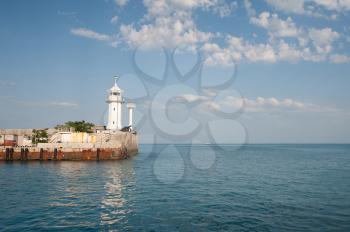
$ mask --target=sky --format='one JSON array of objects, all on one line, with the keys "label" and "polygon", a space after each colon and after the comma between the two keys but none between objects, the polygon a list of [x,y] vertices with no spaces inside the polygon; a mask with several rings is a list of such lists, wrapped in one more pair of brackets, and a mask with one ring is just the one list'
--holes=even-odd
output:
[{"label": "sky", "polygon": [[[69,120],[87,120],[99,125],[106,124],[107,105],[105,101],[108,88],[112,87],[114,74],[120,77],[118,84],[124,91],[125,100],[137,103],[135,121],[141,143],[165,142],[238,143],[350,143],[350,137],[350,22],[350,1],[346,0],[230,0],[63,0],[57,1],[35,0],[31,1],[1,0],[0,8],[0,128],[40,128],[51,127]],[[124,126],[127,122],[126,108],[123,113]]]}]

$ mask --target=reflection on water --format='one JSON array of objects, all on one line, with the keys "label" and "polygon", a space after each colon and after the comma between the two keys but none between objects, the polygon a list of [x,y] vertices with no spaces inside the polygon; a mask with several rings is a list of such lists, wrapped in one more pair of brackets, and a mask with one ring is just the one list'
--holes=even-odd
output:
[{"label": "reflection on water", "polygon": [[[122,222],[122,221],[127,222],[128,215],[132,213],[131,203],[127,202],[127,198],[123,195],[129,193],[128,187],[133,187],[135,182],[134,179],[134,170],[132,167],[132,162],[126,161],[122,163],[117,163],[113,166],[107,165],[103,175],[106,177],[104,186],[105,194],[102,198],[101,202],[100,225],[111,225]],[[127,197],[130,199],[130,196]]]},{"label": "reflection on water", "polygon": [[[35,162],[25,163],[0,164],[0,194],[2,197],[0,204],[0,231],[2,231],[2,223],[7,224],[6,229],[10,231],[19,231],[28,228],[46,230],[61,230],[65,228],[75,229],[73,228],[85,229],[102,227],[108,229],[111,225],[127,223],[128,216],[132,211],[132,202],[135,185],[135,174],[133,164],[134,160],[130,160],[110,162],[47,162],[39,163]],[[24,218],[17,215],[28,215]],[[6,221],[1,215],[6,215]],[[20,221],[16,221],[17,217]]]}]

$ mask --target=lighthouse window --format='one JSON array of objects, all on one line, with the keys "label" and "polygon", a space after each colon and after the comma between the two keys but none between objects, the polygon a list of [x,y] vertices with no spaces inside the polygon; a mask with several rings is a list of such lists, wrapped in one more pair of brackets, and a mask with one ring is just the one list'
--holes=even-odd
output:
[{"label": "lighthouse window", "polygon": [[114,124],[115,124],[114,120],[113,123]]},{"label": "lighthouse window", "polygon": [[112,95],[120,96],[119,95],[119,93],[115,92],[113,92]]}]

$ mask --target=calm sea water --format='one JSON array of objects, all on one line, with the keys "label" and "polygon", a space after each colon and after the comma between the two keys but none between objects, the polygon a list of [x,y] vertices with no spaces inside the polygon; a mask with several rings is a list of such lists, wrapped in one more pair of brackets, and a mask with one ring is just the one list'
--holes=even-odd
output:
[{"label": "calm sea water", "polygon": [[140,154],[132,159],[113,162],[56,162],[0,163],[0,231],[91,231],[97,230],[132,231],[298,231],[350,231],[350,145],[249,145],[239,148],[230,144],[220,148],[198,145],[191,147],[184,145],[178,146],[156,147],[156,153],[148,153],[152,145],[142,145]]}]

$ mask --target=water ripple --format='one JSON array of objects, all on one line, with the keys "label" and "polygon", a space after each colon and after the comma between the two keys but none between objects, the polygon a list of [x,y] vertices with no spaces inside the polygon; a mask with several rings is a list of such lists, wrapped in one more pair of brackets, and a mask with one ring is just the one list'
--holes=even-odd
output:
[{"label": "water ripple", "polygon": [[200,156],[206,149],[204,145],[192,147],[191,153],[182,156],[183,163],[179,167],[183,169],[185,175],[177,177],[176,181],[162,181],[168,177],[167,168],[173,163],[176,168],[177,154],[171,154],[161,158],[153,154],[143,153],[149,147],[141,148],[141,153],[133,159],[113,162],[58,162],[0,163],[0,231],[93,231],[97,230],[108,231],[265,231],[350,231],[350,146],[342,145],[256,145],[243,146],[240,150],[227,144],[224,151],[215,151],[215,165],[205,163],[201,163]]}]

